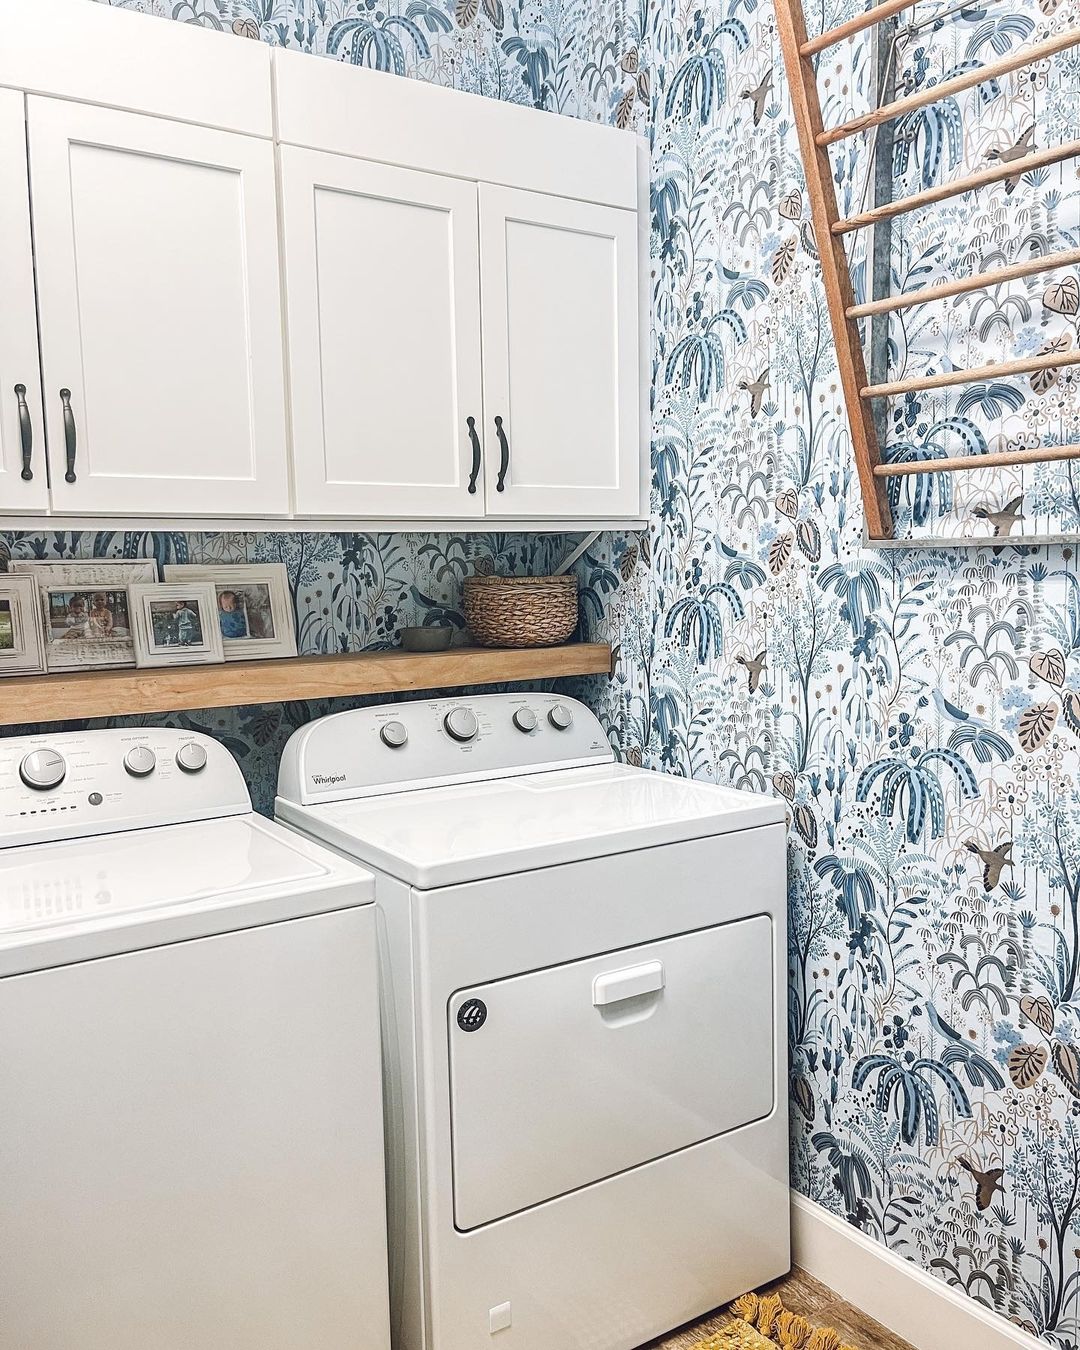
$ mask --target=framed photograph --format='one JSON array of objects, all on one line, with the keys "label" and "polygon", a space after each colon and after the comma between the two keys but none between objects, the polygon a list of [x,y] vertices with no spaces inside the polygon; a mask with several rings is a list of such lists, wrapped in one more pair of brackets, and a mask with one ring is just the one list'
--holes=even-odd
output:
[{"label": "framed photograph", "polygon": [[0,574],[0,677],[19,674],[41,674],[45,668],[44,642],[38,606],[38,591],[36,582],[29,577]]},{"label": "framed photograph", "polygon": [[213,585],[205,582],[132,585],[129,594],[134,623],[135,662],[138,667],[221,663],[224,659],[222,638],[217,616],[217,599]]},{"label": "framed photograph", "polygon": [[119,667],[135,665],[135,657],[128,587],[112,584],[82,587],[68,583],[40,586],[39,595],[44,629],[46,666],[49,671]]},{"label": "framed photograph", "polygon": [[214,588],[217,615],[226,661],[295,656],[297,652],[294,615],[285,564],[239,565],[167,565],[164,570],[166,583],[210,582]]},{"label": "framed photograph", "polygon": [[115,586],[125,588],[132,584],[158,581],[157,563],[152,559],[131,560],[121,559],[74,560],[38,560],[12,559],[9,563],[9,574],[32,576],[37,587],[68,584],[75,589],[89,590],[94,587]]}]

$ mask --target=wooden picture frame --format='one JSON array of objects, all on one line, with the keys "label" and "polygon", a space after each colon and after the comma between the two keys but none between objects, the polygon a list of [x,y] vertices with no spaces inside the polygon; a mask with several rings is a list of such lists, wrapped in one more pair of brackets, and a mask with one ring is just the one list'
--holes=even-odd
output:
[{"label": "wooden picture frame", "polygon": [[218,615],[226,662],[297,656],[295,617],[286,565],[278,563],[260,564],[167,565],[164,569],[165,582],[188,583],[205,580],[213,585],[217,597]]},{"label": "wooden picture frame", "polygon": [[206,582],[181,582],[160,584],[134,585],[130,590],[136,665],[141,668],[222,663],[225,659],[220,628],[216,615],[217,599],[213,584]]},{"label": "wooden picture frame", "polygon": [[0,575],[0,677],[43,673],[45,669],[44,639],[37,584],[31,577],[8,574]]}]

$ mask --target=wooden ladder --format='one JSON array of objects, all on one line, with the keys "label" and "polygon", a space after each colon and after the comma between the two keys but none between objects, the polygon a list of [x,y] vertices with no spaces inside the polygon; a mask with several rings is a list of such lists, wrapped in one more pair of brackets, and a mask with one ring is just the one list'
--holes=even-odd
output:
[{"label": "wooden ladder", "polygon": [[839,215],[828,147],[917,109],[1012,72],[1080,44],[1078,27],[974,70],[887,103],[834,128],[824,128],[814,61],[817,54],[913,7],[915,0],[884,0],[868,11],[809,40],[801,0],[775,0],[779,35],[789,84],[829,313],[870,539],[892,539],[893,525],[887,486],[888,478],[911,474],[946,472],[1080,458],[1080,444],[891,464],[884,461],[872,407],[873,400],[900,394],[1080,364],[1080,349],[874,385],[868,381],[858,320],[1080,263],[1080,249],[1071,249],[897,295],[856,304],[844,244],[844,236],[908,212],[1080,155],[1080,140],[1029,154],[846,218]]}]

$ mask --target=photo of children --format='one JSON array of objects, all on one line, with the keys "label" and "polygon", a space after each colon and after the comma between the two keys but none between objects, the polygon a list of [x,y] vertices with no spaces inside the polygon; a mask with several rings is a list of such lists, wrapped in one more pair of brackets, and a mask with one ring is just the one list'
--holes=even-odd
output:
[{"label": "photo of children", "polygon": [[127,594],[123,591],[106,591],[88,592],[51,589],[47,593],[47,621],[49,641],[102,641],[116,637],[130,637]]},{"label": "photo of children", "polygon": [[203,638],[203,620],[199,600],[183,599],[151,602],[149,608],[154,646],[161,647],[201,645]]},{"label": "photo of children", "polygon": [[164,567],[165,583],[176,586],[175,595],[199,582],[213,587],[218,631],[226,662],[296,656],[297,647],[293,604],[287,567],[280,563],[253,564],[169,564]]},{"label": "photo of children", "polygon": [[262,583],[216,587],[218,602],[218,616],[223,640],[245,639],[274,640],[276,636],[270,586]]},{"label": "photo of children", "polygon": [[103,667],[135,664],[128,590],[121,588],[75,589],[70,586],[56,585],[41,588],[48,668],[53,670],[76,667]]}]

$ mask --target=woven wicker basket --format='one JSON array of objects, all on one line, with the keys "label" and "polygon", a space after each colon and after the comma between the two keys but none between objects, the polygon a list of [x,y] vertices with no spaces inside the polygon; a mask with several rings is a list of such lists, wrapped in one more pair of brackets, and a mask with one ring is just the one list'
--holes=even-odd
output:
[{"label": "woven wicker basket", "polygon": [[468,627],[475,641],[481,646],[522,648],[554,645],[564,641],[574,632],[578,621],[578,579],[572,575],[544,577],[512,577],[474,576],[466,579],[464,585],[464,612]]}]

